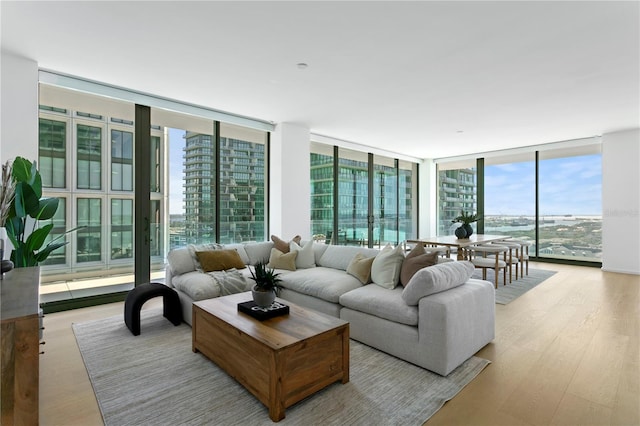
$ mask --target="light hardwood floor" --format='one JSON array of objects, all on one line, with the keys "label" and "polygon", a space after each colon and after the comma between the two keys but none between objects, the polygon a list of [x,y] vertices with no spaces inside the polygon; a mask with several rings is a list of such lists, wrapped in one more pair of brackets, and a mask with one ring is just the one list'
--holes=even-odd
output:
[{"label": "light hardwood floor", "polygon": [[[484,371],[430,419],[427,425],[640,425],[640,276],[610,273],[594,268],[532,263],[531,267],[559,271],[554,276],[508,305],[496,305],[496,339],[476,355],[493,361]],[[45,316],[45,353],[40,360],[40,421],[42,425],[102,425],[100,413],[71,328],[71,323],[123,314],[123,302],[52,314]],[[146,303],[144,309],[160,305],[161,299],[157,298]]]}]

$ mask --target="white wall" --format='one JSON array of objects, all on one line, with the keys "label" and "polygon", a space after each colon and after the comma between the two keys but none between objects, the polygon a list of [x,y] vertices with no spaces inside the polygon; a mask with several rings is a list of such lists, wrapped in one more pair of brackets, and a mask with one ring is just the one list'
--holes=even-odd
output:
[{"label": "white wall", "polygon": [[602,161],[603,183],[602,189],[603,211],[602,240],[603,246],[602,269],[606,271],[634,274],[640,274],[640,128],[628,131],[605,134],[602,138]]},{"label": "white wall", "polygon": [[277,125],[271,136],[270,185],[270,233],[279,236],[287,241],[296,235],[301,235],[305,240],[310,238],[310,131],[308,127],[289,123],[282,123]]},{"label": "white wall", "polygon": [[34,61],[8,54],[2,52],[1,57],[0,92],[1,93],[0,114],[0,161],[3,165],[7,160],[12,160],[17,156],[22,156],[29,160],[37,160],[38,152],[38,64]]}]

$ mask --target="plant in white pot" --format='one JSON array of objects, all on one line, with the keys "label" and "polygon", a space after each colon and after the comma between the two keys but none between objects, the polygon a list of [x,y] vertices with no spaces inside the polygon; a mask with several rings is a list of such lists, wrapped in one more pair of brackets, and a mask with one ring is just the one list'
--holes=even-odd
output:
[{"label": "plant in white pot", "polygon": [[252,293],[254,301],[259,307],[266,308],[270,307],[273,303],[281,287],[277,284],[282,281],[277,277],[281,274],[275,272],[274,268],[268,268],[265,262],[258,262],[255,266],[253,271],[250,270],[252,277],[251,277],[256,283],[252,288]]},{"label": "plant in white pot", "polygon": [[15,268],[37,266],[43,261],[55,250],[67,244],[67,240],[56,242],[66,234],[80,228],[75,228],[67,231],[45,244],[53,226],[52,222],[38,229],[39,221],[52,219],[58,208],[59,198],[42,197],[42,180],[35,163],[20,157],[16,157],[13,162],[11,174],[15,189],[15,194],[10,206],[5,224],[7,235],[13,246],[11,258]]}]

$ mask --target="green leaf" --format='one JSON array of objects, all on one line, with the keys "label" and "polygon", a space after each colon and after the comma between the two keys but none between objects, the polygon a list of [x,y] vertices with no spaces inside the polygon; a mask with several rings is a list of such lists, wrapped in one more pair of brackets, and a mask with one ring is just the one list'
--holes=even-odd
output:
[{"label": "green leaf", "polygon": [[24,182],[17,182],[15,189],[15,196],[14,200],[15,208],[15,215],[21,218],[25,217],[28,215],[35,218],[37,215],[39,208],[39,198],[36,194],[31,186]]},{"label": "green leaf", "polygon": [[6,220],[5,226],[7,234],[13,246],[16,247],[18,246],[18,241],[22,241],[22,236],[24,233],[24,224],[21,218],[13,216]]},{"label": "green leaf", "polygon": [[38,212],[36,218],[38,220],[47,220],[52,218],[55,214],[58,208],[59,203],[59,199],[54,197],[49,198],[41,198],[39,201]]},{"label": "green leaf", "polygon": [[29,183],[32,178],[33,165],[30,161],[18,156],[14,160],[12,164],[12,176],[16,182],[25,182]]},{"label": "green leaf", "polygon": [[46,239],[50,232],[53,227],[53,224],[48,224],[40,228],[35,230],[30,234],[25,243],[27,249],[34,251],[39,250],[43,246]]},{"label": "green leaf", "polygon": [[51,243],[49,244],[43,249],[38,252],[35,257],[37,262],[41,262],[45,260],[51,253],[59,248],[64,246],[68,244],[68,242],[64,241],[66,242],[55,243]]}]

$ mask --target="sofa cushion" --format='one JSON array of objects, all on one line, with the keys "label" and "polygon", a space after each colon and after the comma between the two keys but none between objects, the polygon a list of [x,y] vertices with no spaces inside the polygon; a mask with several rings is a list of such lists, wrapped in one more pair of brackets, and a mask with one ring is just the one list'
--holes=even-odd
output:
[{"label": "sofa cushion", "polygon": [[349,264],[346,271],[349,274],[359,279],[362,284],[367,284],[371,282],[371,268],[373,261],[376,257],[366,257],[361,253],[357,253],[353,258]]},{"label": "sofa cushion", "polygon": [[403,249],[401,245],[398,245],[395,249],[390,246],[392,245],[386,245],[378,254],[372,263],[371,276],[372,282],[385,288],[392,289],[396,287],[399,281],[400,273],[404,257]]},{"label": "sofa cushion", "polygon": [[402,264],[400,276],[400,284],[406,286],[413,275],[422,268],[434,265],[438,262],[438,252],[427,253],[422,244],[417,244],[406,257]]},{"label": "sofa cushion", "polygon": [[296,244],[300,244],[301,240],[301,239],[300,235],[297,235],[290,240],[290,242],[288,242],[274,235],[271,235],[271,239],[274,244],[274,247],[284,253],[288,253],[290,250],[289,243],[291,242],[295,242]]},{"label": "sofa cushion", "polygon": [[333,303],[338,303],[340,296],[345,293],[361,286],[360,280],[340,270],[323,267],[317,267],[287,273],[280,276],[281,280],[281,285],[287,289],[306,295],[315,297]]},{"label": "sofa cushion", "polygon": [[412,326],[417,326],[418,322],[418,306],[408,306],[402,298],[402,287],[397,287],[394,289],[387,289],[374,284],[370,284],[353,290],[342,295],[339,300],[340,304],[347,308],[369,314],[392,321]]},{"label": "sofa cushion", "polygon": [[200,271],[193,271],[172,277],[172,284],[176,289],[186,293],[189,297],[195,301],[218,297],[221,293],[220,287],[216,282],[214,278],[208,274]]},{"label": "sofa cushion", "polygon": [[227,244],[223,245],[224,249],[234,249],[239,253],[240,257],[245,265],[250,264],[250,260],[247,253],[245,249],[245,244],[243,243],[235,243],[231,244]]},{"label": "sofa cushion", "polygon": [[417,305],[420,299],[431,294],[438,293],[464,284],[471,276],[475,269],[474,265],[468,261],[451,262],[441,263],[421,269],[412,277],[402,293],[403,300],[409,305]]},{"label": "sofa cushion", "polygon": [[277,269],[282,269],[286,270],[295,271],[296,269],[296,263],[295,261],[298,253],[297,251],[286,253],[281,252],[280,250],[274,247],[272,248],[269,260],[267,267]]},{"label": "sofa cushion", "polygon": [[273,242],[269,241],[268,242],[252,243],[247,243],[245,246],[245,250],[249,258],[249,262],[252,266],[260,262],[267,263],[270,257],[271,250],[274,246]]},{"label": "sofa cushion", "polygon": [[238,252],[234,249],[221,249],[219,250],[197,251],[196,255],[204,272],[219,271],[235,268],[236,269],[242,269],[246,267]]},{"label": "sofa cushion", "polygon": [[368,257],[375,256],[377,255],[379,251],[375,249],[364,248],[355,246],[347,246],[329,245],[317,263],[320,266],[346,271],[347,268],[350,262],[357,253],[361,253]]},{"label": "sofa cushion", "polygon": [[319,265],[319,262],[322,256],[325,252],[329,245],[321,243],[315,243],[313,246],[315,262],[316,265]]},{"label": "sofa cushion", "polygon": [[298,243],[294,241],[290,241],[289,246],[290,252],[297,252],[297,255],[295,259],[295,263],[296,269],[303,269],[312,268],[316,266],[315,260],[314,249],[314,242],[315,241],[311,240],[307,242],[301,247]]},{"label": "sofa cushion", "polygon": [[185,247],[171,250],[167,256],[167,260],[169,264],[169,267],[173,275],[178,275],[183,274],[189,272],[195,271],[196,267],[194,262],[188,249]]}]

